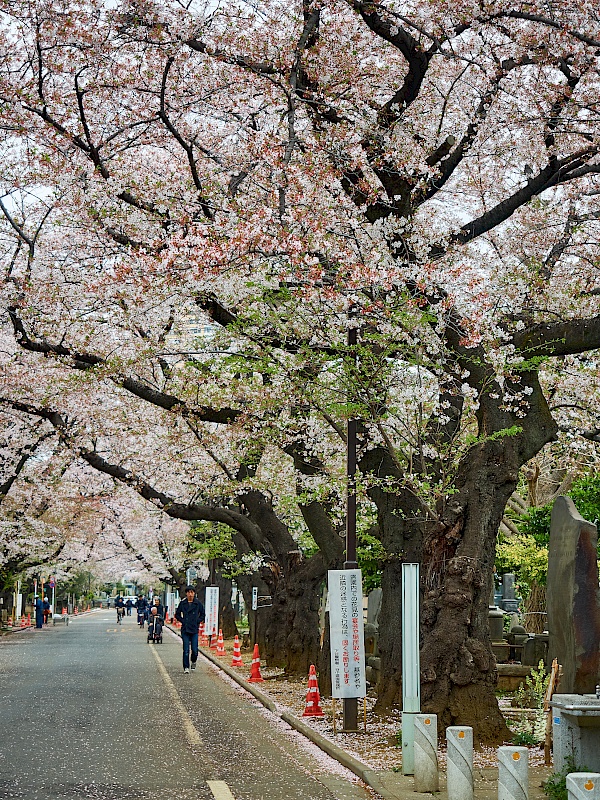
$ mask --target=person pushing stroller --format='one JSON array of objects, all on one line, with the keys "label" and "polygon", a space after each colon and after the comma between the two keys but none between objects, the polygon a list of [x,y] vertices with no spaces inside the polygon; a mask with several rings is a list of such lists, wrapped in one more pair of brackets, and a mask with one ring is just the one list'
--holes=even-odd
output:
[{"label": "person pushing stroller", "polygon": [[164,619],[158,612],[158,608],[154,605],[150,610],[148,621],[148,631],[147,642],[162,643],[162,631],[164,623]]}]

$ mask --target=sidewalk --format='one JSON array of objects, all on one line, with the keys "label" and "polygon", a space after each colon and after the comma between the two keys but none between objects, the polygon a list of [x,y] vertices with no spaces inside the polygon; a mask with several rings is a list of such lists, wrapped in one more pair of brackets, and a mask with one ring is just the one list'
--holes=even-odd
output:
[{"label": "sidewalk", "polygon": [[[434,794],[415,792],[413,778],[391,770],[379,770],[373,769],[315,730],[289,711],[281,711],[270,697],[260,691],[256,684],[249,683],[240,676],[238,672],[213,655],[207,648],[200,648],[200,654],[208,661],[212,663],[253,696],[270,711],[310,740],[322,750],[352,772],[386,800],[447,800],[446,781],[446,773],[440,770],[440,791]],[[477,800],[498,800],[498,768],[491,768],[474,769],[474,792]],[[529,768],[529,800],[547,800],[541,786],[552,772],[553,767],[535,767]],[[168,624],[167,627],[175,634],[179,636],[177,629]]]},{"label": "sidewalk", "polygon": [[[60,624],[64,624],[68,625],[70,619],[76,619],[77,617],[89,614],[99,609],[90,608],[90,610],[81,611],[76,614],[56,614],[48,617],[48,622],[42,627],[45,629]],[[16,624],[10,627],[4,623],[0,627],[0,636],[27,631],[36,630],[35,621],[35,617],[32,617],[32,624],[23,626],[22,628],[20,624]]]}]

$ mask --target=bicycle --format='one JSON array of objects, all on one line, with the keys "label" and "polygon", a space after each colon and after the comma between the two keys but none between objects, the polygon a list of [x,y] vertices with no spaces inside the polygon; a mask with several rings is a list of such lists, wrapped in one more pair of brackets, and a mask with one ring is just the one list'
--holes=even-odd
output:
[{"label": "bicycle", "polygon": [[124,617],[125,613],[125,609],[123,608],[118,607],[117,610],[117,624],[121,624],[122,618]]}]

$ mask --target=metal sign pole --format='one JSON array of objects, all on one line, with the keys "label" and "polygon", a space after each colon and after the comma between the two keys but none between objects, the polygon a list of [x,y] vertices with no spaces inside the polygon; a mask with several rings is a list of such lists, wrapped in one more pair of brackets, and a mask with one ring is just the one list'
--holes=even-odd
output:
[{"label": "metal sign pole", "polygon": [[403,695],[402,714],[402,769],[404,775],[414,775],[414,716],[420,712],[420,663],[419,640],[419,563],[409,564],[404,563],[402,567],[402,691]]},{"label": "metal sign pole", "polygon": [[[347,422],[347,502],[346,525],[346,560],[344,564],[344,569],[357,569],[356,536],[357,510],[356,497],[357,445],[357,420],[350,417]],[[358,698],[346,696],[343,700],[343,731],[356,731],[358,727]],[[354,310],[351,305],[348,316],[350,323],[347,336],[348,348],[355,363],[356,363],[357,328],[352,325]]]}]

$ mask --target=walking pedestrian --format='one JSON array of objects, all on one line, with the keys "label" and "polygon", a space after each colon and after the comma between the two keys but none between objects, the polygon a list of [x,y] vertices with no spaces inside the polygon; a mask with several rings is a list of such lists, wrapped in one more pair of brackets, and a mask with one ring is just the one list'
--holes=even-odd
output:
[{"label": "walking pedestrian", "polygon": [[48,600],[48,597],[44,597],[43,602],[43,624],[47,624],[50,611],[50,604]]},{"label": "walking pedestrian", "polygon": [[36,628],[42,629],[43,625],[44,618],[43,609],[43,602],[41,597],[37,596],[34,601],[35,609]]},{"label": "walking pedestrian", "polygon": [[186,588],[186,599],[180,602],[175,613],[175,617],[181,624],[181,634],[183,646],[183,665],[184,673],[190,673],[190,647],[191,649],[191,670],[195,669],[198,656],[198,635],[200,623],[204,621],[205,617],[205,613],[203,605],[195,596],[195,588],[189,584]]}]

